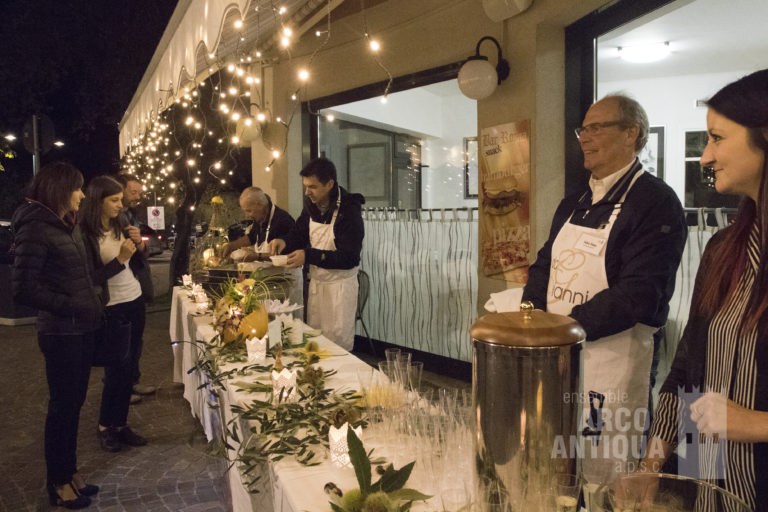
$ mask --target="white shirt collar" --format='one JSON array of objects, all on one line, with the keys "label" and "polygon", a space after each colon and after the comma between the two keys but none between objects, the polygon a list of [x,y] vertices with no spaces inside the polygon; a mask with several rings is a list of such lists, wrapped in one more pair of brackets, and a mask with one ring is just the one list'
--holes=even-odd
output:
[{"label": "white shirt collar", "polygon": [[629,164],[618,171],[611,174],[602,179],[598,179],[591,175],[589,181],[589,186],[592,192],[592,204],[594,205],[603,198],[612,187],[615,184],[628,172],[635,162],[634,158]]}]

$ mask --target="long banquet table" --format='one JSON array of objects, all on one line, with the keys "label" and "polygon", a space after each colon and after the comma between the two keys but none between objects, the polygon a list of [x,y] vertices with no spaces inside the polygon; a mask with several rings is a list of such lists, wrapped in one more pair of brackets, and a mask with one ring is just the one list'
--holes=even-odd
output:
[{"label": "long banquet table", "polygon": [[[211,314],[198,315],[194,303],[182,287],[174,287],[169,330],[173,348],[174,362],[173,381],[184,384],[184,397],[190,404],[192,414],[198,418],[209,441],[221,436],[222,428],[232,420],[231,405],[245,403],[258,396],[244,392],[229,382],[225,386],[225,391],[219,393],[219,403],[215,404],[216,396],[211,391],[205,375],[194,368],[202,349],[201,341],[208,341],[216,334],[212,324],[213,318]],[[349,489],[357,486],[353,468],[335,468],[329,460],[324,460],[321,465],[310,467],[302,466],[290,456],[277,461],[271,461],[262,468],[262,478],[258,494],[249,494],[239,471],[235,466],[227,472],[234,511],[284,512],[329,511],[328,499],[323,490],[325,483],[332,481],[342,489]],[[331,356],[317,364],[326,370],[337,370],[336,374],[328,378],[327,386],[337,391],[341,391],[358,388],[356,377],[358,369],[364,369],[369,366],[322,335],[315,339],[323,350],[330,352]],[[244,366],[248,363],[232,363],[221,366],[224,371]],[[237,381],[256,381],[256,375],[237,376]],[[230,437],[227,441],[236,449],[239,445]]]}]

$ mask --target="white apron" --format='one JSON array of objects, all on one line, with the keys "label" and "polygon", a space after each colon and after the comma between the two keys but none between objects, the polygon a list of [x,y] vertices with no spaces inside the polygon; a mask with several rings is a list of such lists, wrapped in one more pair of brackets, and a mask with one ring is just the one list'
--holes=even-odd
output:
[{"label": "white apron", "polygon": [[[255,243],[253,247],[255,252],[267,253],[269,252],[269,248],[268,244],[271,225],[275,210],[275,206],[276,205],[272,204],[271,210],[269,216],[264,240],[261,244]],[[253,222],[246,232],[246,235],[248,235],[255,225]]]},{"label": "white apron", "polygon": [[[308,302],[307,321],[310,326],[321,330],[322,334],[340,346],[349,351],[353,349],[358,290],[357,276],[359,267],[348,269],[326,269],[310,264],[310,278]],[[310,219],[309,226],[310,246],[315,249],[332,251],[336,250],[334,228],[340,205],[340,194],[330,224],[317,223]]]},{"label": "white apron", "polygon": [[[635,469],[633,465],[641,455],[642,439],[647,412],[650,371],[653,353],[653,334],[658,328],[636,323],[631,329],[584,344],[582,352],[582,421],[578,428],[579,441],[584,450],[582,470],[587,482],[611,482],[618,474]],[[641,174],[641,170],[635,172],[626,191],[615,206],[607,224],[601,228],[591,228],[570,224],[570,217],[558,234],[553,244],[549,282],[547,293],[547,312],[569,316],[573,307],[584,303],[608,286],[605,262],[605,252],[608,239],[629,190]]]}]

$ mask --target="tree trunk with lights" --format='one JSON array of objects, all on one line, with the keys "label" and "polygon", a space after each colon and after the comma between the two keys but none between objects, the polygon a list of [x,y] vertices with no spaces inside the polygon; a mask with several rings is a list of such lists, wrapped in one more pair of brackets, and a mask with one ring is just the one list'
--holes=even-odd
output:
[{"label": "tree trunk with lights", "polygon": [[190,206],[196,206],[196,202],[195,198],[189,197],[180,204],[176,212],[176,239],[172,256],[171,256],[169,273],[170,275],[170,288],[180,282],[182,275],[188,273],[190,258],[190,241],[192,232],[194,217],[194,212],[190,210]]}]

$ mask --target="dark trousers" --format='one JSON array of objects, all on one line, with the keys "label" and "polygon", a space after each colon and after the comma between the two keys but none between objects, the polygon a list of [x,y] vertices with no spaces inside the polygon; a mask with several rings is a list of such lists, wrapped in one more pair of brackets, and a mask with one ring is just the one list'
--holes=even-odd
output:
[{"label": "dark trousers", "polygon": [[47,470],[47,484],[52,485],[62,485],[70,482],[77,466],[76,452],[78,427],[81,408],[86,397],[94,347],[93,333],[77,335],[39,334],[38,339],[39,346],[45,358],[47,383],[49,388],[49,401],[45,427],[45,438],[44,445]]},{"label": "dark trousers", "polygon": [[104,368],[104,385],[100,409],[99,424],[106,427],[122,427],[126,425],[132,389],[138,368],[142,347],[142,340],[145,321],[145,306],[144,299],[140,297],[132,301],[106,307],[107,314],[122,318],[131,323],[131,342],[127,361],[122,366],[109,366]]}]

